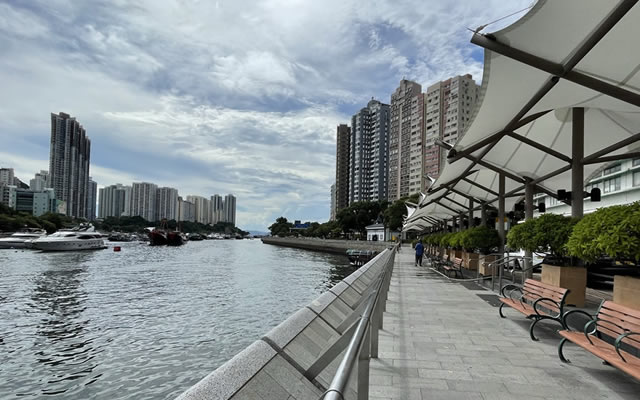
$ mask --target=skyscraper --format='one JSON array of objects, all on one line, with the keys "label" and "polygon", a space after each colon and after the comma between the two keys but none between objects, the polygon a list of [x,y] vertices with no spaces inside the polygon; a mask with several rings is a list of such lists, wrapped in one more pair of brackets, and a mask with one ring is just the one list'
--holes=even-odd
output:
[{"label": "skyscraper", "polygon": [[162,187],[157,189],[156,200],[156,220],[159,221],[163,219],[172,220],[177,220],[178,216],[177,212],[178,194],[178,190],[173,188],[167,187]]},{"label": "skyscraper", "polygon": [[349,169],[350,147],[350,128],[345,124],[340,124],[337,128],[336,162],[336,213],[342,209],[348,207],[349,203]]},{"label": "skyscraper", "polygon": [[435,144],[436,138],[453,145],[465,132],[469,124],[471,115],[477,101],[479,89],[471,75],[467,74],[462,76],[456,76],[429,86],[424,96],[425,143],[424,156],[424,173],[434,178],[438,177],[444,165],[446,154]]},{"label": "skyscraper", "polygon": [[210,201],[202,196],[191,195],[187,195],[187,201],[193,203],[195,206],[195,221],[204,224],[210,224],[210,211],[209,213]]},{"label": "skyscraper", "polygon": [[155,221],[156,215],[156,205],[157,185],[145,182],[138,183],[134,182],[132,185],[130,204],[130,216],[140,216],[150,222]]},{"label": "skyscraper", "polygon": [[178,213],[179,221],[195,222],[195,205],[188,201],[184,200],[179,195],[178,200]]},{"label": "skyscraper", "polygon": [[236,221],[236,198],[231,193],[225,196],[223,204],[224,222],[232,223],[235,227]]},{"label": "skyscraper", "polygon": [[422,178],[422,132],[423,104],[422,87],[418,83],[403,79],[398,87],[391,97],[391,115],[389,145],[389,161],[388,200],[393,201],[411,194],[420,191]]},{"label": "skyscraper", "polygon": [[76,119],[62,112],[58,114],[51,114],[51,130],[49,171],[52,189],[54,188],[56,199],[66,202],[66,214],[75,217],[87,218],[86,208],[89,183],[90,150],[91,142],[84,129]]},{"label": "skyscraper", "polygon": [[216,194],[211,197],[210,202],[211,224],[215,224],[219,222],[224,222],[224,216],[223,199],[220,195]]},{"label": "skyscraper", "polygon": [[93,181],[91,177],[89,177],[88,187],[87,202],[87,207],[86,205],[87,213],[87,218],[90,222],[96,219],[96,212],[97,192],[97,182]]},{"label": "skyscraper", "polygon": [[334,221],[336,218],[336,187],[335,183],[331,185],[330,192],[330,203],[331,201],[330,208],[330,216],[329,221]]},{"label": "skyscraper", "polygon": [[387,200],[387,194],[388,136],[389,132],[390,110],[388,105],[372,99],[366,107],[362,109],[352,117],[350,146],[349,191],[349,202]]},{"label": "skyscraper", "polygon": [[98,210],[98,218],[117,217],[129,214],[124,212],[129,209],[129,205],[127,204],[130,200],[131,187],[122,185],[118,183],[118,184],[107,186],[99,190],[99,196],[98,201],[99,205]]}]

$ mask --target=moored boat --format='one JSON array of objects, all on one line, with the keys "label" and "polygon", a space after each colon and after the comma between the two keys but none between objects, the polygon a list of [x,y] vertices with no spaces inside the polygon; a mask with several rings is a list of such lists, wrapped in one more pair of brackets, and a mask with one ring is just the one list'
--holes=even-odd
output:
[{"label": "moored boat", "polygon": [[32,241],[33,248],[45,251],[66,251],[89,250],[96,250],[106,248],[101,234],[95,231],[95,228],[91,225],[81,225],[78,227],[67,230],[61,230],[45,237],[41,237]]},{"label": "moored boat", "polygon": [[33,240],[46,236],[46,232],[43,230],[33,230],[31,231],[27,231],[17,232],[8,237],[0,238],[0,249],[19,249],[32,248],[32,244]]}]

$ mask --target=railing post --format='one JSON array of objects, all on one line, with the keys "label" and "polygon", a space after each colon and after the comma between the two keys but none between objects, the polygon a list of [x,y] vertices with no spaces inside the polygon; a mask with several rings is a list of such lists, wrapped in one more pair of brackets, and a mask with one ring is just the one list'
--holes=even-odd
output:
[{"label": "railing post", "polygon": [[367,329],[358,359],[357,384],[357,392],[358,400],[368,400],[369,386],[369,371],[370,357],[371,335],[371,325],[369,325],[369,329]]}]

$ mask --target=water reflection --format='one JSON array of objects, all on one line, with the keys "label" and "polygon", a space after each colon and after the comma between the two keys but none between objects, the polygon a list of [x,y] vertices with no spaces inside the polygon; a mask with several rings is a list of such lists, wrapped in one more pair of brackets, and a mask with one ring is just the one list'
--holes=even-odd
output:
[{"label": "water reflection", "polygon": [[33,351],[37,363],[43,364],[40,377],[40,393],[49,395],[64,393],[69,386],[66,381],[71,381],[91,375],[97,364],[94,360],[96,352],[89,330],[90,320],[85,314],[88,295],[85,284],[88,275],[87,264],[93,256],[87,253],[77,253],[69,256],[58,254],[48,254],[44,257],[49,267],[34,278],[34,286],[31,298],[30,307],[37,312],[38,317],[33,344]]}]

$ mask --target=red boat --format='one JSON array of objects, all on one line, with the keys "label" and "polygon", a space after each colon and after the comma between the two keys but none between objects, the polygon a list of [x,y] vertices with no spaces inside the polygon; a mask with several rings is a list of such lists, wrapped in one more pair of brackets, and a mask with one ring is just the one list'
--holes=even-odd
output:
[{"label": "red boat", "polygon": [[167,245],[168,243],[168,237],[167,233],[163,230],[160,230],[156,229],[154,230],[153,230],[148,233],[150,241],[150,245],[154,246],[163,245]]}]

